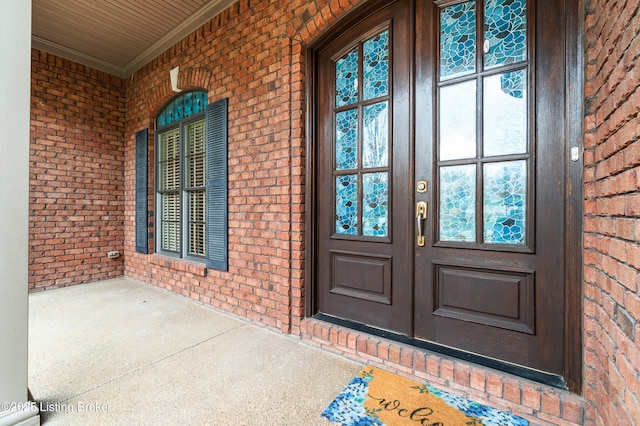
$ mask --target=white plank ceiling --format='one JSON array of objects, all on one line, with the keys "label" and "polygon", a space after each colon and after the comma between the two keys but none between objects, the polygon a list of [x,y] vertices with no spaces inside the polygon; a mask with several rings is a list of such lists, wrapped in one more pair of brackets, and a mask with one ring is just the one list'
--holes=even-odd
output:
[{"label": "white plank ceiling", "polygon": [[238,0],[32,0],[32,47],[49,52],[70,60],[122,77],[127,77],[222,11]]}]

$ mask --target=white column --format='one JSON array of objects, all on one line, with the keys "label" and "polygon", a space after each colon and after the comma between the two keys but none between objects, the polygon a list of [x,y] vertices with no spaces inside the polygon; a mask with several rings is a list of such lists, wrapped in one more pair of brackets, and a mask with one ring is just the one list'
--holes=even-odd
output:
[{"label": "white column", "polygon": [[0,425],[40,425],[38,409],[28,403],[27,377],[28,339],[28,229],[30,110],[31,0],[0,0],[0,200]]}]

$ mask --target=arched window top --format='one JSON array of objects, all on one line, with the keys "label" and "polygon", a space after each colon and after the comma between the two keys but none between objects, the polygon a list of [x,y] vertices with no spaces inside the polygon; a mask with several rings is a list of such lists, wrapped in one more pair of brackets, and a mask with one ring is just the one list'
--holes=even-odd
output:
[{"label": "arched window top", "polygon": [[157,128],[162,128],[172,124],[173,123],[197,114],[204,112],[207,104],[207,91],[192,91],[181,94],[168,103],[162,111],[157,115]]}]

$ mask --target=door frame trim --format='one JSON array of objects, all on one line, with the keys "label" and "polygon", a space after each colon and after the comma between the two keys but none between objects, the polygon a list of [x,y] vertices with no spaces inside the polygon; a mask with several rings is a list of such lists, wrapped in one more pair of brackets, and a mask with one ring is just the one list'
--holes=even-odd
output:
[{"label": "door frame trim", "polygon": [[335,36],[377,10],[395,2],[395,0],[369,0],[357,6],[340,17],[316,38],[308,42],[305,50],[306,92],[305,120],[306,124],[305,207],[305,315],[397,341],[485,366],[581,394],[583,390],[583,218],[584,163],[581,155],[578,161],[570,161],[570,147],[578,146],[579,152],[584,152],[583,130],[584,107],[584,0],[564,0],[565,28],[565,62],[566,66],[565,85],[566,124],[565,147],[565,248],[564,304],[565,310],[564,333],[564,373],[562,377],[465,352],[444,346],[374,329],[358,324],[317,313],[318,292],[316,263],[317,249],[316,221],[318,216],[316,171],[317,167],[316,91],[317,71],[316,54],[332,42]]},{"label": "door frame trim", "polygon": [[317,270],[315,261],[317,254],[317,231],[316,227],[317,215],[317,205],[315,201],[318,194],[316,175],[318,157],[317,148],[317,121],[318,113],[316,108],[317,96],[315,83],[318,79],[317,70],[317,55],[333,41],[336,35],[343,32],[365,18],[388,5],[395,3],[398,0],[370,0],[362,3],[347,12],[330,25],[316,38],[307,43],[305,51],[306,98],[305,121],[306,125],[305,138],[306,159],[305,192],[305,233],[306,237],[305,254],[305,317],[312,317],[317,313],[318,307]]},{"label": "door frame trim", "polygon": [[565,0],[565,38],[566,84],[565,103],[566,107],[565,166],[566,180],[565,191],[565,247],[566,265],[564,281],[565,285],[565,380],[570,391],[579,394],[583,393],[583,303],[584,279],[583,275],[584,255],[583,239],[584,199],[584,155],[580,155],[578,161],[572,161],[570,152],[573,147],[578,147],[579,152],[584,153],[584,77],[584,41],[585,9],[584,0]]}]

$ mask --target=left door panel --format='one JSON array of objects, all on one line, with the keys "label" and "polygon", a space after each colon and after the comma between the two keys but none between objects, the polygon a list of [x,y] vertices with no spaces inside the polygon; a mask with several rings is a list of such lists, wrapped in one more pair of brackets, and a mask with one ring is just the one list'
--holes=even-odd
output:
[{"label": "left door panel", "polygon": [[412,335],[412,246],[409,241],[413,227],[408,214],[410,210],[411,154],[410,134],[411,122],[411,32],[412,24],[410,2],[405,0],[389,3],[344,32],[318,54],[318,103],[317,248],[318,312],[327,315],[382,329]]}]

